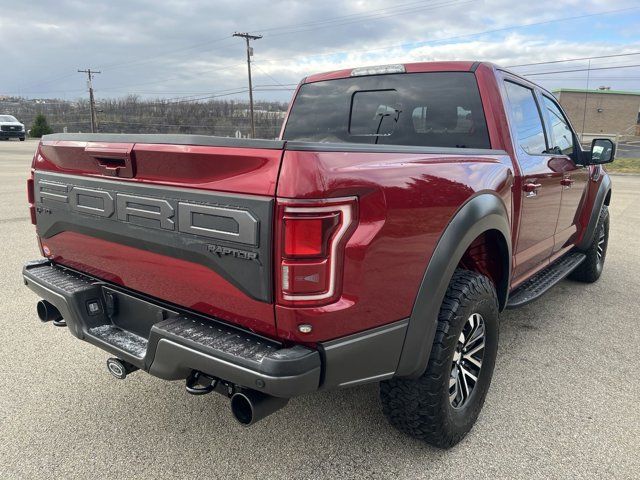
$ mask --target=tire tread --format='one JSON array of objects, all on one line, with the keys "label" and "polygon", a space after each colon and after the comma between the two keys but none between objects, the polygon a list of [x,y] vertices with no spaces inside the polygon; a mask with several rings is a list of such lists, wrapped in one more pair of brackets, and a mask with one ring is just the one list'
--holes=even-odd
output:
[{"label": "tire tread", "polygon": [[[493,284],[488,278],[478,273],[466,270],[458,269],[454,274],[446,293],[439,313],[437,326],[428,364],[426,370],[422,376],[416,379],[394,378],[381,383],[380,394],[384,414],[392,425],[410,435],[440,448],[448,448],[458,443],[468,432],[475,421],[482,407],[488,384],[481,396],[481,401],[477,402],[469,413],[471,420],[469,427],[457,428],[451,424],[448,412],[448,384],[451,366],[451,356],[460,332],[451,325],[464,307],[480,298],[492,301],[497,315],[498,309],[498,300]],[[445,396],[446,404],[443,400],[443,388],[446,384],[447,390]]]}]

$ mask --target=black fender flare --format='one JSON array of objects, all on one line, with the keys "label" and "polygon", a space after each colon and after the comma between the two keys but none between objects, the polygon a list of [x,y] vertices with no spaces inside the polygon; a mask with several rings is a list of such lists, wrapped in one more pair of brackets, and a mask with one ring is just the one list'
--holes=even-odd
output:
[{"label": "black fender flare", "polygon": [[590,218],[581,241],[575,246],[580,250],[586,250],[591,243],[594,237],[601,210],[605,200],[611,191],[611,178],[606,174],[602,176],[590,215]]},{"label": "black fender flare", "polygon": [[494,193],[482,192],[469,199],[452,218],[439,240],[426,268],[411,314],[402,351],[395,376],[416,378],[422,375],[426,369],[437,325],[439,311],[447,289],[454,272],[466,250],[479,235],[490,230],[497,230],[504,238],[507,251],[503,253],[506,269],[505,280],[496,286],[502,309],[506,305],[511,271],[511,228],[506,208],[502,199]]}]

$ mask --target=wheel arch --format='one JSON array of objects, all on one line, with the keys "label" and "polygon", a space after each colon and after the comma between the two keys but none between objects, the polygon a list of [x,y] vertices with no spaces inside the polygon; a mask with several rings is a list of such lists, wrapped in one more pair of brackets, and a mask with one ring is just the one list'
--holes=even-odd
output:
[{"label": "wheel arch", "polygon": [[472,271],[484,275],[490,279],[494,286],[497,294],[500,312],[505,309],[508,298],[509,287],[510,259],[510,249],[504,234],[499,230],[493,228],[482,233],[475,239],[471,243],[464,253],[458,265],[459,268]]},{"label": "wheel arch", "polygon": [[498,248],[501,252],[501,265],[506,273],[503,280],[496,287],[501,309],[506,305],[511,271],[511,230],[507,210],[502,199],[493,192],[481,192],[467,201],[452,218],[439,240],[424,273],[412,310],[397,370],[396,376],[415,378],[423,374],[426,368],[436,330],[439,310],[450,281],[454,273],[465,253],[476,239],[487,232],[492,232],[499,240]]},{"label": "wheel arch", "polygon": [[600,214],[603,205],[610,205],[612,188],[611,187],[611,180],[608,175],[604,175],[598,186],[598,190],[596,194],[590,214],[588,222],[581,240],[576,245],[578,249],[583,250],[589,246],[593,239]]}]

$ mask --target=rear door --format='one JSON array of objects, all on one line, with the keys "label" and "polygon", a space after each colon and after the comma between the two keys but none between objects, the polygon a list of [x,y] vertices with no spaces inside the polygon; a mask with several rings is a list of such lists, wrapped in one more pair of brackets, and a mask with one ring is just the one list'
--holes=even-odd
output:
[{"label": "rear door", "polygon": [[548,147],[541,110],[535,91],[532,87],[519,82],[515,79],[507,79],[504,83],[508,110],[518,163],[521,171],[521,177],[516,179],[514,195],[519,195],[521,204],[518,238],[515,250],[515,262],[514,283],[532,270],[546,264],[553,251],[556,225],[560,208],[562,171],[558,169],[553,160],[553,156],[548,154]]},{"label": "rear door", "polygon": [[579,230],[579,208],[584,196],[589,176],[588,168],[576,163],[579,146],[575,135],[566,117],[557,102],[547,95],[541,94],[541,103],[544,107],[543,112],[546,117],[546,123],[550,147],[549,150],[553,155],[554,168],[563,172],[560,181],[562,188],[561,202],[557,225],[554,252],[560,250],[570,242]]},{"label": "rear door", "polygon": [[45,138],[34,160],[34,184],[38,235],[45,255],[59,263],[150,296],[250,328],[264,334],[276,334],[273,307],[272,252],[275,187],[282,154],[282,142],[213,139],[209,137],[122,135],[86,137],[62,135]]}]

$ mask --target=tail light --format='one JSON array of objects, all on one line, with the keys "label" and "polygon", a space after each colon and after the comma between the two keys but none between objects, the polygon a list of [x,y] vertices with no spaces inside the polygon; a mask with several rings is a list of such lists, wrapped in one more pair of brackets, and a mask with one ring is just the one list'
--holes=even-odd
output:
[{"label": "tail light", "polygon": [[27,181],[27,188],[28,202],[31,221],[32,225],[36,225],[36,216],[35,203],[34,186],[34,182],[33,171],[31,171],[30,177]]},{"label": "tail light", "polygon": [[285,305],[308,306],[317,306],[331,303],[339,298],[342,286],[343,262],[345,245],[356,225],[356,198],[342,198],[318,201],[278,200],[278,215],[279,223],[277,237],[276,257],[279,263],[276,276],[278,303]]}]

